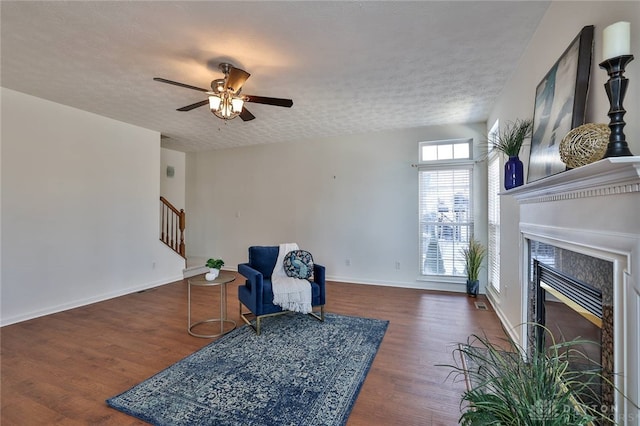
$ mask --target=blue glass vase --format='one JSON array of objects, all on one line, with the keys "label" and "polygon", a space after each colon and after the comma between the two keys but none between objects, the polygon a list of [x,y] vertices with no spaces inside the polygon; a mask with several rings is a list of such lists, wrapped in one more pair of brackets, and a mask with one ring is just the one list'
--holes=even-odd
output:
[{"label": "blue glass vase", "polygon": [[504,167],[505,167],[504,184],[506,190],[507,190],[523,185],[524,181],[523,170],[523,164],[518,156],[510,156]]}]

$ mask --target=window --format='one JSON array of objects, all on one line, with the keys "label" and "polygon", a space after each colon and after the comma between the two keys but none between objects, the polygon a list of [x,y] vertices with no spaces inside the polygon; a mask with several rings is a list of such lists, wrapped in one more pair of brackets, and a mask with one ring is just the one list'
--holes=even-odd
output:
[{"label": "window", "polygon": [[470,238],[473,234],[472,193],[472,181],[473,163],[470,158],[472,140],[461,140],[423,142],[419,143],[420,155],[419,177],[420,263],[422,276],[455,277],[466,277],[464,259],[461,252],[468,244]]},{"label": "window", "polygon": [[[498,194],[500,191],[500,163],[498,154],[495,152],[490,155],[488,163],[488,267],[488,276],[489,286],[496,291],[500,292],[500,198]],[[499,126],[498,120],[496,122],[489,133],[489,140],[492,141],[496,136]]]},{"label": "window", "polygon": [[420,163],[425,163],[434,161],[457,160],[466,160],[470,159],[471,145],[472,139],[460,139],[458,140],[450,140],[427,142],[421,142],[419,146],[420,148]]},{"label": "window", "polygon": [[495,291],[500,291],[500,202],[498,194],[500,190],[500,165],[499,156],[496,155],[489,159],[488,168],[488,263],[489,283]]}]

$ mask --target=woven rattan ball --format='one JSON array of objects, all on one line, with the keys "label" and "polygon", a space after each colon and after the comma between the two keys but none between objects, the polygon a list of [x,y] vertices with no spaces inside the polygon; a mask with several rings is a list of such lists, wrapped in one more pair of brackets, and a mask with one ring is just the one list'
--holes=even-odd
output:
[{"label": "woven rattan ball", "polygon": [[610,129],[607,124],[587,123],[571,130],[562,140],[559,147],[560,155],[563,162],[570,168],[576,168],[602,159],[605,154],[610,134]]}]

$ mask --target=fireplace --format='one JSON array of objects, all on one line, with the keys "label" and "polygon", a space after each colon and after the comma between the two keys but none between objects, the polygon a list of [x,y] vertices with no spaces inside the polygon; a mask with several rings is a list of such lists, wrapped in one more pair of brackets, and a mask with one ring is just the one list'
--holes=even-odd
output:
[{"label": "fireplace", "polygon": [[[601,343],[587,349],[593,360],[601,364],[604,372],[611,372],[612,386],[602,385],[601,392],[603,409],[611,410],[611,417],[620,424],[640,426],[640,416],[640,298],[640,157],[620,157],[604,159],[592,164],[551,176],[511,190],[503,194],[514,197],[519,205],[521,301],[522,324],[542,319],[548,327],[568,340],[575,334]],[[529,352],[538,343],[532,326],[517,331],[515,337]],[[577,303],[572,294],[581,293]]]},{"label": "fireplace", "polygon": [[531,341],[530,348],[544,350],[554,344],[578,340],[583,342],[577,348],[585,357],[572,357],[570,368],[574,371],[594,371],[602,374],[608,381],[595,380],[594,375],[584,374],[584,381],[590,384],[590,391],[579,395],[583,402],[594,407],[608,407],[607,412],[611,412],[614,405],[614,390],[612,386],[613,346],[613,329],[611,297],[613,286],[612,263],[535,241],[530,241],[532,279],[529,286],[530,302],[528,313],[530,324],[541,324],[544,328],[530,326],[529,336]]}]

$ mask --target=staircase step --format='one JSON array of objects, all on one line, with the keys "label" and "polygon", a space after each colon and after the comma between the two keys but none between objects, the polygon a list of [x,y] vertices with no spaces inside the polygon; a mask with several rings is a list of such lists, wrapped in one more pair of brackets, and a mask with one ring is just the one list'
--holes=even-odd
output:
[{"label": "staircase step", "polygon": [[207,259],[200,257],[187,257],[186,262],[186,267],[183,271],[184,278],[188,278],[209,272],[209,268],[205,266]]}]

